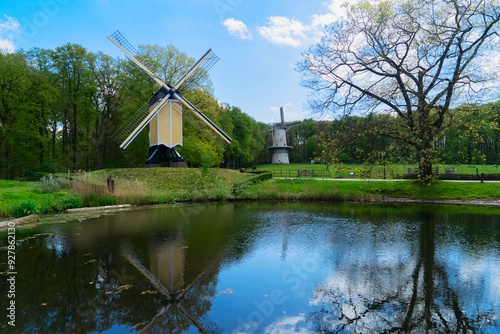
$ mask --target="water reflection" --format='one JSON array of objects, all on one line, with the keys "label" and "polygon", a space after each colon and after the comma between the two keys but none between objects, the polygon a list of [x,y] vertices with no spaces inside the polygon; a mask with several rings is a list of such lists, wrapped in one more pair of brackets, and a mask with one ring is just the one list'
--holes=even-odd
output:
[{"label": "water reflection", "polygon": [[[317,310],[309,313],[306,319],[312,323],[312,329],[318,333],[389,333],[393,332],[438,333],[485,333],[500,329],[499,325],[498,300],[490,300],[478,308],[481,299],[489,299],[485,285],[480,279],[485,277],[478,271],[479,281],[462,282],[458,278],[461,267],[450,266],[447,243],[440,242],[436,236],[441,225],[436,223],[436,213],[424,210],[416,217],[419,227],[415,242],[417,248],[409,252],[401,245],[392,251],[393,259],[380,264],[380,253],[373,253],[365,267],[359,267],[354,263],[348,261],[335,271],[319,286],[315,289],[311,303]],[[498,267],[498,259],[490,265]]]},{"label": "water reflection", "polygon": [[[425,206],[395,207],[345,205],[249,203],[194,206],[139,210],[77,223],[41,226],[29,231],[18,230],[17,263],[17,324],[15,330],[0,322],[0,332],[25,333],[269,333],[369,333],[412,332],[448,333],[463,332],[492,333],[500,330],[500,230],[498,213],[480,214],[462,209]],[[6,289],[5,276],[0,275],[0,290]],[[5,252],[0,253],[0,263],[5,264]],[[5,308],[2,303],[0,316],[5,319]],[[6,238],[1,237],[0,247],[5,247]]]}]

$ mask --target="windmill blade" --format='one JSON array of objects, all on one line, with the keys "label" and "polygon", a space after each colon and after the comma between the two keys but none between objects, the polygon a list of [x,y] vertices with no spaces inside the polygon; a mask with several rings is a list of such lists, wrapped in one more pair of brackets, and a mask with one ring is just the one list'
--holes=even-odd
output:
[{"label": "windmill blade", "polygon": [[[121,141],[120,148],[125,149],[135,138],[149,123],[163,107],[168,101],[168,94],[167,98],[163,99],[161,103],[157,103],[158,99],[155,95],[139,109],[116,133],[114,137],[119,143]],[[150,111],[151,106],[156,105],[154,104],[158,104],[151,110]]]},{"label": "windmill blade", "polygon": [[189,90],[195,84],[204,76],[208,73],[208,71],[219,61],[219,57],[215,55],[210,48],[180,79],[175,86],[175,89],[178,90],[184,83],[183,90]]},{"label": "windmill blade", "polygon": [[147,60],[140,56],[139,52],[138,52],[118,30],[111,35],[106,37],[112,42],[131,60],[138,66],[142,69],[154,80],[162,86],[166,86],[164,82],[147,67],[152,67],[150,63]]},{"label": "windmill blade", "polygon": [[122,246],[122,256],[140,272],[144,277],[148,279],[153,286],[169,300],[171,299],[170,293],[152,273],[146,268],[142,264],[137,258],[129,246]]},{"label": "windmill blade", "polygon": [[188,123],[194,127],[206,138],[210,141],[222,148],[225,148],[226,145],[231,143],[232,139],[226,134],[216,125],[207,117],[201,112],[191,103],[181,95],[173,92],[173,96],[179,99],[179,100],[190,112],[183,113],[184,118],[188,121]]}]

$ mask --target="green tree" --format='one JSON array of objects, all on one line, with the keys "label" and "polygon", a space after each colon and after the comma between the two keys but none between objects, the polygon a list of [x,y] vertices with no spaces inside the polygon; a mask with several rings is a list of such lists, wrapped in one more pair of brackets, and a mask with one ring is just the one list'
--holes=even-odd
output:
[{"label": "green tree", "polygon": [[[62,146],[63,154],[71,159],[70,165],[74,171],[77,169],[79,160],[79,137],[84,135],[86,129],[87,134],[87,146],[89,141],[89,131],[90,120],[89,113],[92,112],[91,103],[91,98],[95,90],[95,86],[89,68],[89,56],[87,50],[82,46],[69,43],[61,47],[56,48],[52,54],[53,66],[58,76],[59,92],[59,106],[63,112],[62,117]],[[79,124],[81,119],[84,123],[85,129],[80,129]],[[88,150],[85,150],[86,156],[88,156]]]},{"label": "green tree", "polygon": [[348,114],[356,110],[380,112],[388,116],[380,133],[405,142],[414,147],[418,155],[421,178],[425,181],[432,177],[433,141],[447,126],[448,115],[459,91],[466,94],[491,77],[491,73],[484,73],[480,67],[489,55],[488,48],[493,45],[500,16],[500,9],[497,0],[464,1],[458,0],[427,0],[423,2],[395,0],[373,2],[363,1],[348,7],[345,19],[327,28],[325,37],[307,52],[298,69],[304,74],[303,85],[312,89],[319,98],[311,103],[318,112],[333,111]]},{"label": "green tree", "polygon": [[25,56],[21,53],[4,53],[0,52],[0,159],[0,177],[12,178],[13,156],[13,146],[15,142],[23,144],[30,138],[30,130],[33,129],[34,119],[33,112],[37,86],[33,73],[26,60]]}]

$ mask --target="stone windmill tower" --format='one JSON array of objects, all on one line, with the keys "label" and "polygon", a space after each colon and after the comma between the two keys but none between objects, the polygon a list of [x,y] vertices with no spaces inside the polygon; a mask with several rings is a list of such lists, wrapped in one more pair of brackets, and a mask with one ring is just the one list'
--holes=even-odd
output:
[{"label": "stone windmill tower", "polygon": [[280,123],[276,123],[271,130],[272,134],[272,145],[268,148],[272,154],[272,164],[289,164],[288,151],[294,147],[287,145],[286,137],[286,133],[290,127],[301,124],[298,122],[290,123],[286,124],[284,120],[284,114],[283,107],[280,108],[281,121]]}]

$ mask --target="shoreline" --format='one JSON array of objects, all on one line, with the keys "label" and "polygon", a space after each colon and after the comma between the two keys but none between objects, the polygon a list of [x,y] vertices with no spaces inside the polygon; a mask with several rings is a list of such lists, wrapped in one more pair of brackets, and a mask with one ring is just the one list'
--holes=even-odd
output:
[{"label": "shoreline", "polygon": [[[60,222],[65,223],[74,220],[80,221],[96,218],[106,214],[114,214],[134,209],[162,207],[172,206],[226,203],[251,202],[302,203],[314,202],[327,203],[343,203],[366,204],[370,205],[387,203],[390,204],[419,204],[452,205],[500,207],[500,200],[459,200],[449,199],[445,200],[441,199],[409,198],[378,198],[380,199],[352,200],[347,200],[343,201],[327,199],[304,199],[284,200],[262,199],[234,199],[212,200],[200,200],[178,201],[174,203],[162,203],[138,205],[132,205],[125,207],[110,208],[109,206],[82,208],[81,216],[76,213],[49,213],[36,215],[36,221],[32,220],[23,221],[26,217],[7,219],[0,220],[0,233],[7,231],[7,222],[16,221],[16,228],[28,228],[43,224]],[[57,218],[53,221],[45,218]],[[30,218],[35,216],[26,216]]]}]

